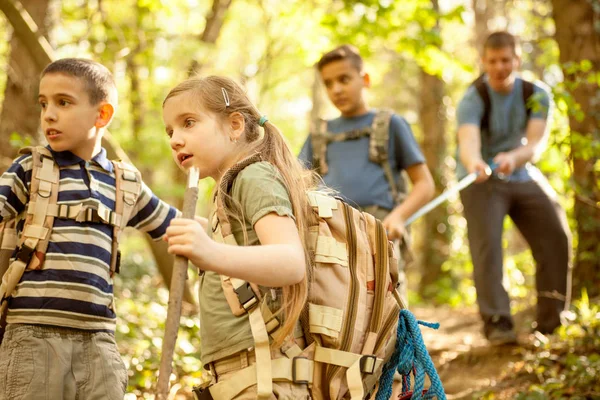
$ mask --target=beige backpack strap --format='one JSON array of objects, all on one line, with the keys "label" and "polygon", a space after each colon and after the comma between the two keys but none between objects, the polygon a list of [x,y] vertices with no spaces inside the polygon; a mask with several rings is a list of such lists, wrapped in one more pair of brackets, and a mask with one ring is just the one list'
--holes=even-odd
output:
[{"label": "beige backpack strap", "polygon": [[48,215],[47,210],[49,206],[56,205],[58,196],[58,188],[60,177],[60,171],[49,150],[41,146],[21,149],[20,154],[32,154],[33,165],[30,186],[30,201],[24,226],[19,239],[15,259],[10,265],[2,277],[2,282],[0,286],[0,311],[4,312],[9,297],[20,280],[26,269],[38,269],[42,268],[55,216]]},{"label": "beige backpack strap", "polygon": [[325,175],[328,171],[328,167],[326,158],[326,154],[328,142],[327,121],[322,119],[317,119],[319,120],[311,121],[310,136],[313,154],[313,168],[321,175]]},{"label": "beige backpack strap", "polygon": [[124,228],[126,227],[141,192],[142,183],[141,174],[136,168],[129,164],[121,161],[112,161],[114,167],[115,179],[115,204],[114,217],[108,217],[114,221],[111,262],[110,266],[111,276],[115,273],[119,273],[120,261],[120,251],[118,247],[120,236]]}]

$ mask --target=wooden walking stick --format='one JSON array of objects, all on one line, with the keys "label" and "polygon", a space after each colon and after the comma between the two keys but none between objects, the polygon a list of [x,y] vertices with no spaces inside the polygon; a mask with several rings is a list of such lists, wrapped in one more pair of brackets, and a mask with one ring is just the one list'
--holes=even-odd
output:
[{"label": "wooden walking stick", "polygon": [[[173,272],[170,288],[165,332],[163,340],[161,361],[159,371],[157,390],[157,400],[167,400],[169,388],[169,380],[172,370],[173,356],[179,329],[183,294],[187,275],[188,259],[181,256],[176,256],[174,261]],[[189,171],[186,191],[185,191],[182,214],[183,218],[194,219],[198,193],[199,169],[193,166]]]}]

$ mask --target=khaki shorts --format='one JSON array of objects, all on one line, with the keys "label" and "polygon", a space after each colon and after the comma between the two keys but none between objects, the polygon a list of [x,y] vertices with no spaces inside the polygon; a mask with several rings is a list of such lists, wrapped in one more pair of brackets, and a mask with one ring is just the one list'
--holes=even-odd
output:
[{"label": "khaki shorts", "polygon": [[120,356],[115,341],[113,334],[102,332],[93,333],[80,330],[47,326],[20,324],[8,324],[0,350],[0,400],[90,400],[94,399],[123,400],[127,385],[127,370]]}]

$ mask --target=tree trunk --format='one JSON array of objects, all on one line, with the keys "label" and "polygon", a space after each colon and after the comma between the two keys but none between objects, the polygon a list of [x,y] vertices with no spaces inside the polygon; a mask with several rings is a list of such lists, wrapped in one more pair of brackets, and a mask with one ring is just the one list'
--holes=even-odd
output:
[{"label": "tree trunk", "polygon": [[[427,165],[434,179],[437,195],[442,192],[446,184],[444,159],[447,148],[445,107],[443,103],[444,89],[444,83],[439,77],[431,75],[421,69],[420,73],[421,87],[421,93],[419,109],[419,118],[423,135],[423,141],[421,145]],[[421,241],[421,257],[419,258],[421,277],[419,284],[419,294],[424,298],[432,298],[435,294],[435,283],[443,276],[442,265],[448,257],[451,237],[451,231],[448,219],[447,204],[443,204],[423,217],[423,237]],[[435,10],[439,11],[438,0],[432,0],[432,4]],[[435,29],[440,29],[437,25]]]},{"label": "tree trunk", "polygon": [[474,13],[474,18],[475,22],[474,29],[474,36],[472,39],[473,45],[477,50],[479,55],[483,56],[483,45],[487,37],[490,33],[488,26],[488,22],[496,15],[495,8],[495,0],[472,0],[472,6]]},{"label": "tree trunk", "polygon": [[[2,108],[0,115],[0,154],[3,160],[15,158],[19,146],[13,147],[10,143],[11,136],[15,133],[25,142],[38,143],[41,139],[39,132],[39,110],[37,98],[39,87],[39,76],[44,67],[44,56],[34,56],[36,48],[36,36],[41,35],[46,35],[49,26],[45,23],[49,0],[24,0],[20,3],[6,0],[0,0],[0,7],[13,27],[13,33],[10,44],[10,57],[7,70],[7,80]],[[28,12],[35,25],[26,22],[22,15],[19,3]]]},{"label": "tree trunk", "polygon": [[[576,252],[573,280],[574,295],[578,295],[583,287],[592,295],[600,294],[600,195],[600,174],[594,167],[600,157],[596,145],[600,139],[599,129],[600,123],[600,92],[596,77],[591,84],[585,78],[600,73],[600,34],[597,22],[600,16],[588,0],[553,0],[553,16],[556,27],[555,37],[560,51],[560,60],[563,65],[566,86],[583,113],[583,118],[577,118],[572,112],[569,117],[571,133],[571,146],[573,165],[573,176],[575,183],[575,197],[574,212],[577,223],[578,246]],[[592,68],[587,72],[578,71],[574,72],[568,67],[568,63],[577,64],[584,60],[589,60]],[[588,151],[595,149],[590,156]]]}]

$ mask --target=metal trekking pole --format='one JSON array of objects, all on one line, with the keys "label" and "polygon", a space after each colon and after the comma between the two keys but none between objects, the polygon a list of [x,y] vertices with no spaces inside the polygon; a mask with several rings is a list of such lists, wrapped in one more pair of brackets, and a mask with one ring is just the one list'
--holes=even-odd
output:
[{"label": "metal trekking pole", "polygon": [[[165,331],[163,339],[162,352],[157,387],[157,400],[166,400],[168,397],[170,376],[172,371],[173,356],[179,329],[182,303],[183,293],[187,277],[188,259],[181,256],[175,256],[173,271],[169,294],[169,298]],[[198,184],[200,173],[199,168],[191,167],[188,173],[187,187],[185,191],[182,214],[183,218],[194,219],[196,206],[198,195]]]},{"label": "metal trekking pole", "polygon": [[471,185],[476,179],[478,175],[478,172],[473,172],[462,179],[454,186],[446,190],[441,194],[435,198],[418,210],[405,221],[404,225],[407,227],[408,226],[417,219],[423,216],[431,211],[450,197],[458,193],[462,190]]},{"label": "metal trekking pole", "polygon": [[[477,171],[469,174],[462,179],[454,186],[448,189],[418,210],[405,221],[404,226],[408,226],[417,219],[428,213],[449,198],[472,184],[477,178],[479,174]],[[487,173],[490,174],[499,166],[491,160],[488,164],[490,168],[490,172]]]}]

